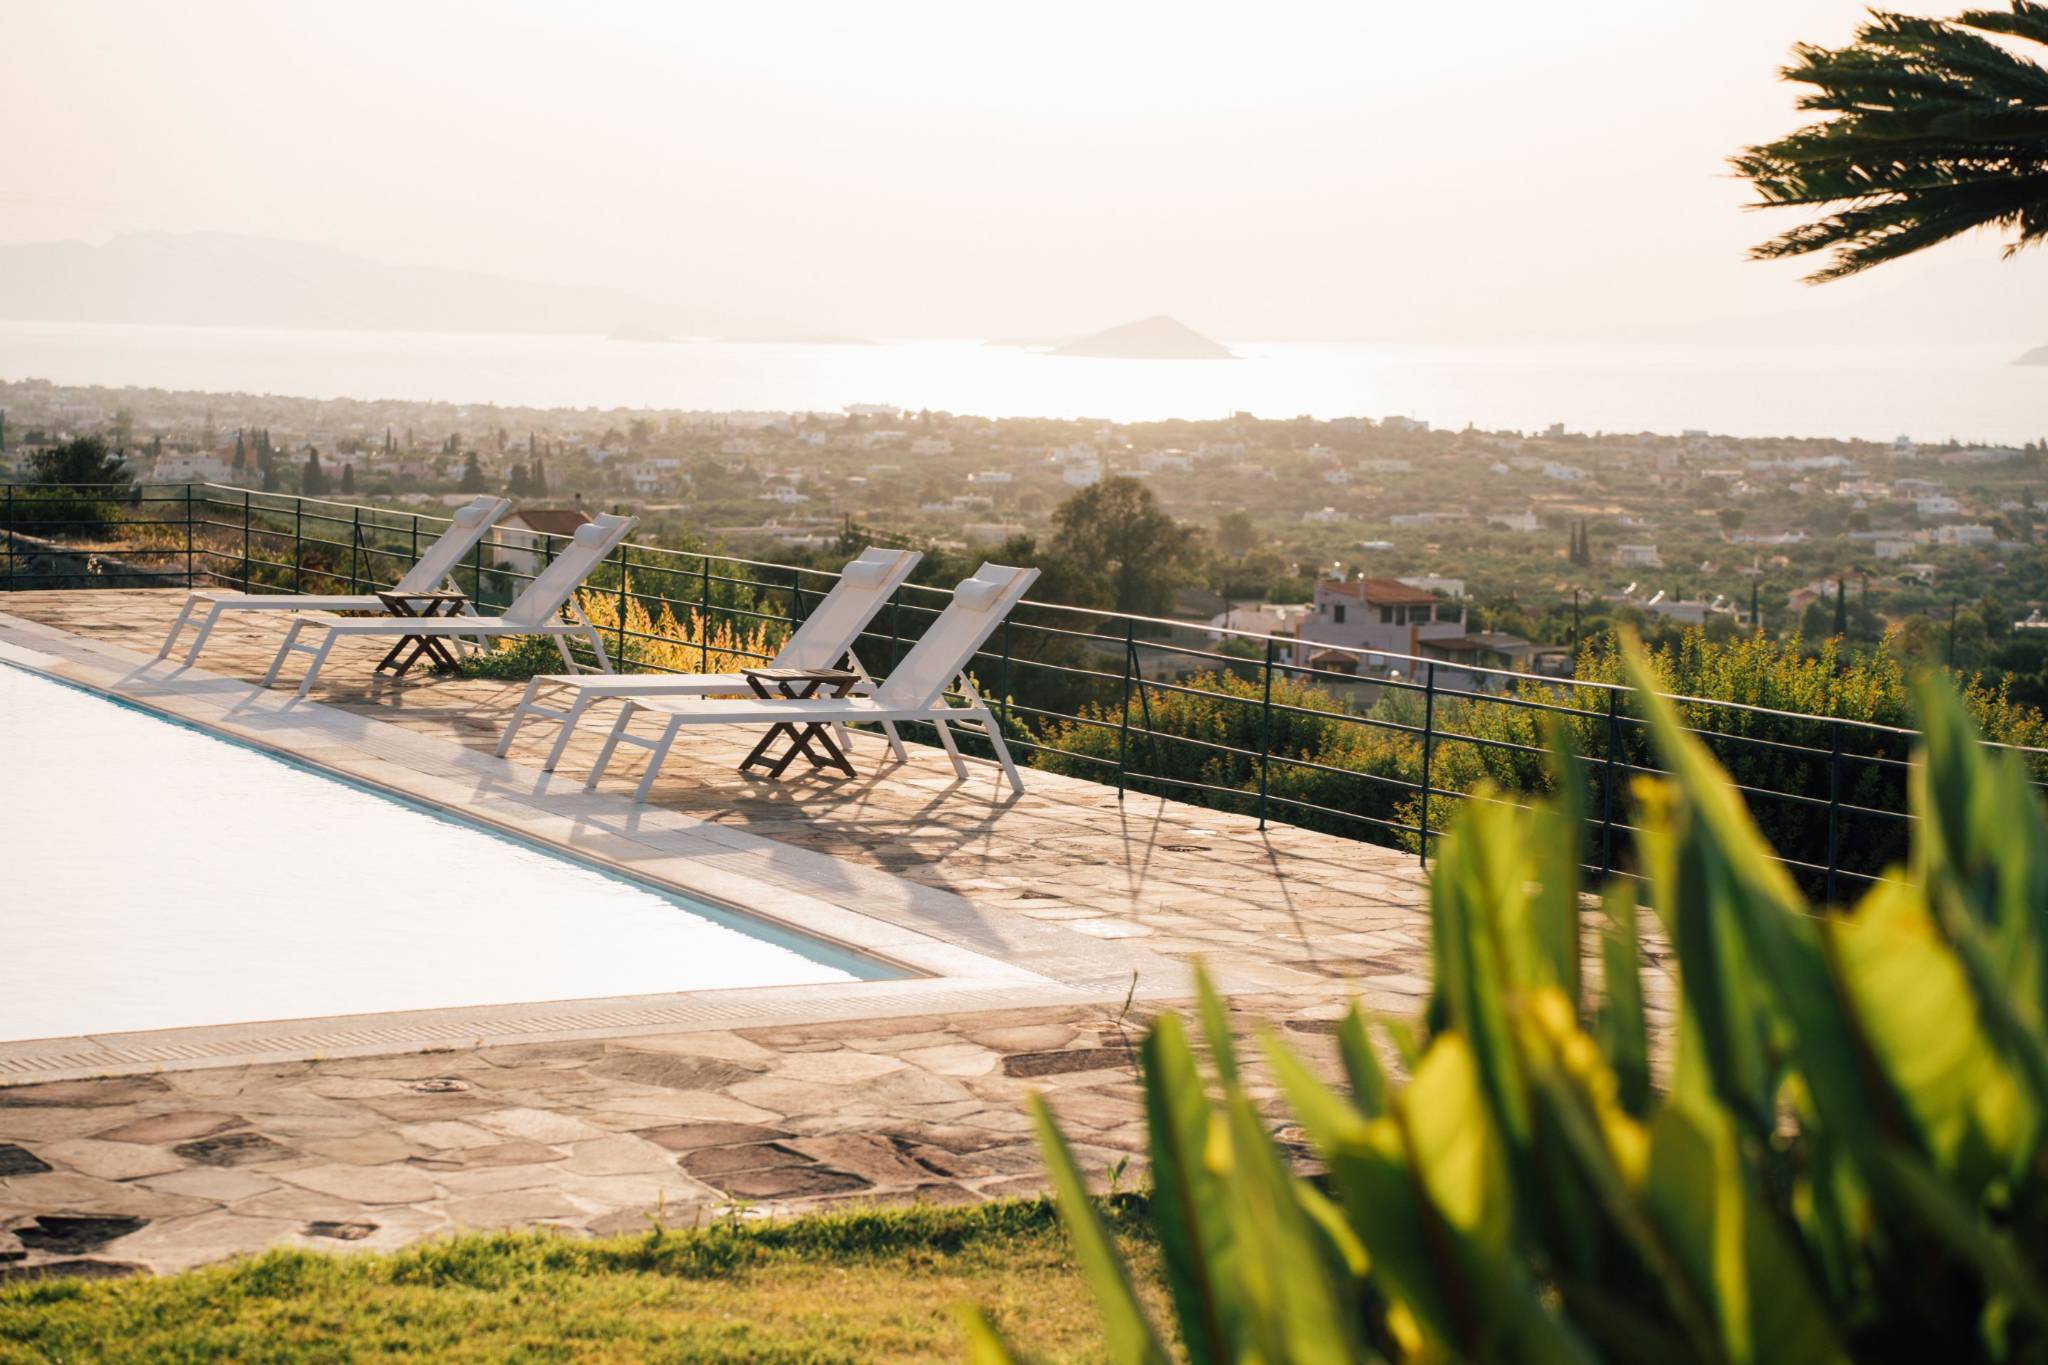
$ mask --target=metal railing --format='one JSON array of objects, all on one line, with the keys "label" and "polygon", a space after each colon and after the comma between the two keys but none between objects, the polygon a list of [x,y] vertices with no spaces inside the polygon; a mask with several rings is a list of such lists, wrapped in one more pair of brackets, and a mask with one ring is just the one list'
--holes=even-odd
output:
[{"label": "metal railing", "polygon": [[[1295,661],[1296,639],[1027,600],[1005,620],[970,665],[1012,747],[1041,766],[1137,790],[1408,848],[1424,861],[1460,803],[1512,800],[1550,782],[1545,724],[1560,726],[1580,758],[1585,866],[1601,874],[1629,874],[1635,828],[1627,822],[1626,784],[1659,772],[1625,686],[1509,671],[1318,642],[1314,648],[1393,666],[1372,678]],[[118,529],[138,545],[92,549],[106,524],[67,511],[60,495],[31,516],[27,489],[0,489],[0,587],[14,590],[115,582],[84,558],[97,553],[157,582],[281,592],[362,592],[396,579],[449,523],[444,517],[210,484],[144,487],[122,493]],[[1911,729],[1683,696],[1673,698],[1698,736],[1729,770],[1787,867],[1830,902],[1904,859]],[[644,667],[657,645],[704,669],[715,653],[765,659],[769,653],[712,641],[721,626],[774,634],[795,625],[838,578],[835,572],[698,550],[626,543],[584,585],[608,604],[607,639],[622,668]],[[484,538],[454,577],[483,611],[505,604],[551,560],[564,538],[499,528]],[[950,589],[911,583],[902,587],[856,644],[869,672],[884,676],[950,599]],[[664,610],[697,623],[694,643],[630,626],[636,606],[658,622]],[[1996,745],[2024,756],[2040,789],[2048,750]]]}]

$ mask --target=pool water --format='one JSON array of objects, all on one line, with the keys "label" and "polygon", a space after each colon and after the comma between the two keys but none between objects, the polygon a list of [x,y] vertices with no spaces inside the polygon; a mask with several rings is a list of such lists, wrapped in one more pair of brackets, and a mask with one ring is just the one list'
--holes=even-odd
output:
[{"label": "pool water", "polygon": [[722,907],[694,901],[0,662],[0,1041],[433,1008],[655,994],[716,988],[841,982],[901,975],[900,970]]}]

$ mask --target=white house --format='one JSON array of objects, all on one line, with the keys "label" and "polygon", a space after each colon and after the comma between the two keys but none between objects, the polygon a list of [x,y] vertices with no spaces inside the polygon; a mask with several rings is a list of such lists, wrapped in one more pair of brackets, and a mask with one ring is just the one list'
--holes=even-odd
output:
[{"label": "white house", "polygon": [[1662,563],[1657,544],[1618,544],[1612,553],[1611,564],[1624,567],[1661,567]]},{"label": "white house", "polygon": [[1429,422],[1402,416],[1389,416],[1381,420],[1380,427],[1389,430],[1414,433],[1425,433],[1430,430]]},{"label": "white house", "polygon": [[[1298,622],[1299,657],[1313,660],[1318,645],[1368,650],[1361,660],[1362,668],[1383,668],[1389,661],[1370,652],[1409,656],[1419,654],[1422,641],[1464,635],[1463,621],[1439,615],[1442,605],[1437,595],[1390,578],[1361,577],[1350,579],[1323,579],[1317,583],[1312,612]],[[1395,664],[1405,672],[1408,666]]]},{"label": "white house", "polygon": [[1070,487],[1083,488],[1094,485],[1102,480],[1103,469],[1099,459],[1084,463],[1069,463],[1062,470],[1062,482]]},{"label": "white house", "polygon": [[1915,498],[1915,509],[1918,514],[1925,517],[1959,515],[1961,511],[1960,503],[1955,497],[1943,494],[1937,494]]},{"label": "white house", "polygon": [[[522,508],[509,513],[498,522],[488,540],[492,545],[486,551],[496,562],[519,574],[535,574],[549,556],[544,551],[551,541],[554,549],[559,550],[580,527],[592,520],[582,509]],[[461,502],[468,502],[472,495],[453,495]]]},{"label": "white house", "polygon": [[1936,543],[1947,546],[1972,546],[1993,544],[1996,535],[1991,527],[1983,524],[1948,524],[1937,529],[1935,535]]},{"label": "white house", "polygon": [[1524,511],[1520,513],[1492,514],[1486,518],[1487,525],[1523,533],[1534,533],[1541,529],[1540,521],[1535,511]]},{"label": "white house", "polygon": [[1544,462],[1541,471],[1544,477],[1563,482],[1579,482],[1590,478],[1589,472],[1582,467],[1554,462]]},{"label": "white house", "polygon": [[921,436],[911,441],[908,452],[913,456],[929,457],[950,455],[954,449],[949,438],[935,436]]},{"label": "white house", "polygon": [[214,454],[188,451],[166,451],[155,459],[149,476],[156,482],[229,482],[233,471],[231,463]]}]

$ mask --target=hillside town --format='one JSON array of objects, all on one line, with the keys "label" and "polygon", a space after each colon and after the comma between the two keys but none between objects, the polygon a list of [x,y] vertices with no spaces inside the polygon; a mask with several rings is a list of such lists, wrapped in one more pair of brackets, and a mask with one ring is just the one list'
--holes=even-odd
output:
[{"label": "hillside town", "polygon": [[1621,615],[1655,626],[1879,636],[1912,621],[1954,624],[1966,606],[1977,645],[2038,627],[2048,603],[2042,446],[1737,438],[1697,430],[1668,434],[1438,430],[1405,416],[1138,423],[985,418],[862,403],[836,413],[549,409],[72,387],[31,380],[0,384],[0,476],[40,449],[82,433],[106,436],[145,482],[203,482],[390,506],[439,507],[491,489],[518,500],[507,534],[565,534],[598,506],[632,509],[653,529],[765,557],[807,558],[836,546],[851,527],[963,551],[1046,540],[1059,507],[1079,491],[1112,479],[1138,480],[1167,514],[1198,532],[1206,554],[1178,586],[1167,614],[1208,628],[1215,643],[1241,633],[1291,639],[1280,661],[1334,673],[1398,668],[1393,656],[1430,658],[1471,686],[1504,673],[1565,673],[1586,615]]}]

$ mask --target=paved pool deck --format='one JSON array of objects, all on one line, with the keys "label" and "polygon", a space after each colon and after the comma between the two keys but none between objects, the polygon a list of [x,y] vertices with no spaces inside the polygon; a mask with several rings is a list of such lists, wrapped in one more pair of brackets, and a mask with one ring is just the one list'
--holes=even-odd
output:
[{"label": "paved pool deck", "polygon": [[1022,1107],[1031,1090],[1047,1091],[1085,1165],[1098,1172],[1143,1149],[1142,1104],[1130,1053],[1149,1014],[1186,996],[1186,964],[1199,957],[1225,982],[1242,1023],[1277,1027],[1327,1067],[1329,1023],[1354,995],[1376,1010],[1415,1012],[1427,991],[1425,878],[1410,854],[1043,773],[1013,798],[993,764],[974,761],[962,782],[937,750],[914,745],[900,764],[871,736],[854,746],[860,776],[738,774],[752,732],[710,729],[679,741],[645,809],[629,803],[642,755],[624,751],[595,797],[580,788],[606,725],[587,724],[555,780],[536,772],[553,728],[531,727],[503,761],[491,753],[520,684],[413,675],[399,682],[372,676],[377,645],[337,649],[305,707],[289,705],[286,684],[257,695],[285,617],[229,618],[194,671],[148,664],[183,595],[159,591],[14,592],[0,599],[0,639],[47,647],[118,692],[355,777],[390,784],[631,869],[732,899],[751,885],[761,912],[914,963],[920,979],[866,990],[813,987],[626,1002],[559,1018],[508,1008],[495,1017],[340,1030],[326,1047],[310,1034],[66,1040],[70,1049],[0,1044],[0,1259],[0,1274],[166,1272],[270,1245],[387,1248],[454,1229],[535,1225],[593,1234],[699,1221],[738,1201],[754,1212],[796,1211],[851,1200],[971,1200],[1040,1191],[1044,1180]]}]

